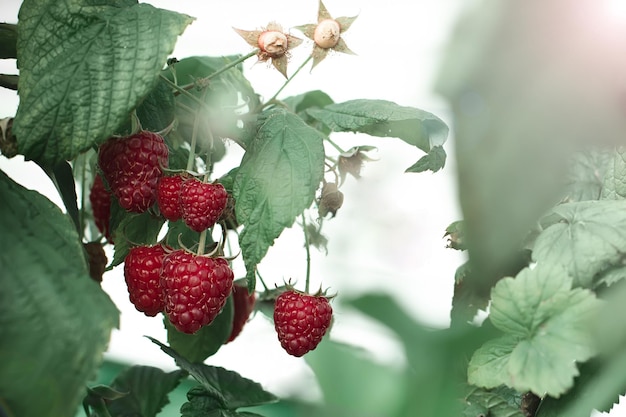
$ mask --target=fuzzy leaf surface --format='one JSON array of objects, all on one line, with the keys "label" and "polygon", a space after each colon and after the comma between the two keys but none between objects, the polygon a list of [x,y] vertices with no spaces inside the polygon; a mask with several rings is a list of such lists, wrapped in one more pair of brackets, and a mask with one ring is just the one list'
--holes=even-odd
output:
[{"label": "fuzzy leaf surface", "polygon": [[260,118],[256,135],[246,152],[236,175],[233,190],[236,203],[236,218],[244,227],[239,237],[239,241],[247,272],[249,290],[253,290],[255,268],[285,228],[290,227],[303,210],[310,206],[323,176],[324,160],[323,138],[319,132],[308,125],[299,117],[283,109],[274,109],[263,113]]},{"label": "fuzzy leaf surface", "polygon": [[[2,290],[0,294],[0,355],[2,362],[0,369],[0,388],[5,406],[16,416],[49,416],[74,415],[85,392],[85,384],[93,377],[108,343],[112,328],[118,326],[119,314],[115,306],[99,285],[90,279],[86,260],[80,240],[73,224],[55,205],[37,192],[25,189],[0,172],[0,262],[2,274]],[[33,401],[34,392],[37,398]]]},{"label": "fuzzy leaf surface", "polygon": [[164,318],[164,322],[167,332],[168,344],[182,356],[191,362],[196,363],[200,363],[217,352],[221,346],[225,343],[229,336],[232,328],[234,309],[232,297],[229,297],[227,302],[222,310],[211,324],[203,327],[197,332],[191,335],[180,332],[171,324],[167,318]]},{"label": "fuzzy leaf surface", "polygon": [[492,390],[486,390],[470,385],[467,389],[465,399],[465,407],[463,417],[477,417],[481,413],[486,416],[495,417],[524,417],[520,407],[520,395],[513,390],[503,387],[499,387]]},{"label": "fuzzy leaf surface", "polygon": [[167,373],[158,368],[147,366],[133,366],[118,375],[112,383],[112,388],[128,394],[118,399],[109,402],[107,408],[112,417],[123,417],[131,415],[145,417],[155,417],[165,405],[169,403],[168,394],[176,388],[180,382],[186,375],[186,371],[178,370]]},{"label": "fuzzy leaf surface", "polygon": [[[312,108],[306,111],[312,117],[323,123],[334,132],[357,132],[379,137],[396,137],[418,148],[428,154],[407,170],[413,172],[420,172],[431,167],[440,169],[445,162],[445,152],[442,147],[446,140],[449,132],[448,126],[439,118],[433,114],[416,108],[403,106],[384,100],[357,99],[328,105],[323,108]],[[440,148],[431,153],[434,147]]]},{"label": "fuzzy leaf surface", "polygon": [[153,88],[167,57],[172,51],[177,38],[192,21],[191,17],[130,0],[119,0],[106,3],[87,0],[69,0],[61,2],[50,0],[25,0],[21,6],[18,27],[18,63],[20,71],[20,102],[13,127],[20,151],[28,159],[36,159],[46,164],[71,159],[95,144],[101,143],[125,121],[130,113]]},{"label": "fuzzy leaf surface", "polygon": [[567,391],[573,384],[574,377],[579,374],[575,363],[587,360],[595,353],[592,334],[588,325],[593,314],[597,312],[599,302],[590,291],[579,288],[572,289],[572,279],[560,265],[539,264],[533,269],[525,268],[514,278],[504,278],[493,288],[490,319],[495,328],[503,331],[505,335],[487,342],[474,353],[468,368],[468,379],[471,384],[492,389],[503,384],[522,392],[531,391],[539,395],[546,394],[557,397]]},{"label": "fuzzy leaf surface", "polygon": [[596,275],[620,263],[626,255],[626,200],[604,200],[602,201],[587,201],[563,204],[554,208],[551,215],[547,216],[543,224],[545,228],[539,235],[536,240],[533,251],[533,259],[537,261],[560,263],[574,279],[574,286],[592,287]]}]

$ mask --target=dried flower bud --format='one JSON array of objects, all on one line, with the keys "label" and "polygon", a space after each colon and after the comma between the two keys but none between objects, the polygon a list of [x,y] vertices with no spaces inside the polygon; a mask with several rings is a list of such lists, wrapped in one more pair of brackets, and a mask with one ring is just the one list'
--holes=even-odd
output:
[{"label": "dried flower bud", "polygon": [[263,54],[267,55],[267,58],[278,58],[284,55],[288,49],[288,39],[286,35],[280,31],[268,30],[261,33],[258,38],[258,44]]},{"label": "dried flower bud", "polygon": [[321,217],[325,217],[329,213],[331,213],[333,218],[335,216],[337,211],[343,205],[344,196],[342,192],[338,190],[338,184],[331,182],[327,183],[325,182],[322,188],[321,196],[318,203],[318,212]]},{"label": "dried flower bud", "polygon": [[313,37],[314,42],[321,48],[324,49],[334,48],[338,43],[340,38],[341,30],[341,26],[336,20],[330,19],[323,20],[316,26]]}]

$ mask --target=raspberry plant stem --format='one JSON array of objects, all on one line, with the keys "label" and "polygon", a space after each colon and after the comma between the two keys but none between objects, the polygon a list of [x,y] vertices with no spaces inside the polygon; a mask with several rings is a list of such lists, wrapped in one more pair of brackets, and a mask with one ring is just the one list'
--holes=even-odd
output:
[{"label": "raspberry plant stem", "polygon": [[207,230],[209,229],[206,229],[200,233],[198,245],[197,254],[199,256],[203,255],[204,253],[206,242]]},{"label": "raspberry plant stem", "polygon": [[203,78],[203,80],[209,80],[234,67],[243,62],[251,57],[256,55],[259,51],[258,47],[247,54],[242,56],[236,60],[227,65],[208,76]]},{"label": "raspberry plant stem", "polygon": [[310,251],[310,244],[308,235],[306,219],[304,213],[301,214],[303,228],[305,241],[306,259],[306,270],[305,287],[305,291],[308,295],[310,283],[311,256]]},{"label": "raspberry plant stem", "polygon": [[309,55],[307,58],[296,70],[284,83],[278,90],[262,107],[264,107],[268,105],[273,103],[277,98],[278,96],[291,81],[306,65],[312,59],[312,55]]}]

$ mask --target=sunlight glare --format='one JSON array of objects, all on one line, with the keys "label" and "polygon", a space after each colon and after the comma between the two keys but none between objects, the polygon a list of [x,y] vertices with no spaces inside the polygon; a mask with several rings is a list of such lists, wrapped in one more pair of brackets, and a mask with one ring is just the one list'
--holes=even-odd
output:
[{"label": "sunlight glare", "polygon": [[610,17],[616,20],[619,20],[623,22],[626,21],[626,0],[605,0],[606,5],[606,9]]}]

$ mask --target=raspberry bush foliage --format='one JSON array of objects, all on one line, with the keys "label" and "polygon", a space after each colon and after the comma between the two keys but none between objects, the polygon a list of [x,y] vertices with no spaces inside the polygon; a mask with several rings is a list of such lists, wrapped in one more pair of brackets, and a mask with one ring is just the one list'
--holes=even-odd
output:
[{"label": "raspberry bush foliage", "polygon": [[[61,210],[38,192],[26,189],[0,170],[0,269],[3,284],[0,294],[0,414],[11,416],[157,416],[181,388],[185,391],[175,416],[278,416],[279,405],[295,416],[408,416],[519,417],[588,416],[593,409],[608,410],[626,390],[623,313],[626,242],[626,153],[619,139],[626,130],[622,119],[603,106],[602,95],[564,94],[571,79],[559,79],[558,88],[546,88],[541,77],[526,80],[531,86],[510,86],[519,68],[553,68],[559,53],[533,55],[515,31],[538,28],[530,13],[520,18],[514,5],[467,15],[463,29],[453,37],[436,86],[454,113],[459,196],[463,217],[441,232],[451,250],[464,251],[467,260],[455,273],[449,328],[435,330],[415,321],[392,297],[379,292],[348,298],[327,278],[311,276],[311,250],[324,248],[331,237],[320,234],[323,223],[341,221],[341,206],[351,197],[341,186],[360,177],[375,142],[398,139],[418,155],[404,176],[445,168],[448,125],[429,111],[372,98],[334,102],[331,91],[313,90],[285,97],[282,89],[296,77],[310,77],[337,53],[354,55],[344,36],[358,17],[338,17],[319,0],[317,16],[300,26],[285,29],[275,21],[255,29],[235,28],[229,35],[242,38],[242,54],[229,56],[209,55],[177,57],[175,44],[195,18],[132,0],[23,0],[17,24],[0,25],[0,59],[17,59],[19,77],[2,76],[2,87],[17,90],[21,101],[15,115],[2,120],[1,159],[20,155],[38,165],[54,182],[65,207]],[[324,400],[314,405],[276,396],[243,375],[205,362],[225,345],[235,341],[255,313],[273,322],[276,343],[289,355],[304,358],[319,383]],[[163,324],[168,340],[149,339],[179,367],[172,372],[139,363],[123,368],[113,379],[99,384],[95,379],[113,329],[119,326],[119,311],[99,283],[116,267],[123,269],[129,299],[139,314]],[[406,367],[386,367],[368,357],[359,347],[333,340],[334,305],[359,311],[387,328],[404,347]],[[302,228],[305,278],[296,281],[262,275],[261,261],[287,228]],[[242,64],[250,59],[264,62],[285,84],[271,97],[261,97],[247,77]],[[606,110],[595,118],[570,105],[574,98],[595,105],[584,111]],[[342,132],[353,132],[364,144],[345,149]],[[303,63],[290,62],[294,48],[311,48]],[[215,163],[231,162],[225,174],[216,174]],[[240,160],[227,159],[234,146],[244,153]],[[236,261],[244,272],[235,276]]]}]

